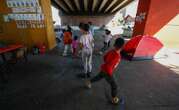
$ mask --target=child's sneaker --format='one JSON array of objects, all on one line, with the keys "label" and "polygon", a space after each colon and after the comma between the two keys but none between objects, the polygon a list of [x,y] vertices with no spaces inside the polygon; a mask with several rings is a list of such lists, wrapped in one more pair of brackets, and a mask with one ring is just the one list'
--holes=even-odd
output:
[{"label": "child's sneaker", "polygon": [[118,104],[119,102],[119,98],[117,97],[113,97],[112,100],[112,104]]},{"label": "child's sneaker", "polygon": [[90,89],[91,89],[91,83],[88,79],[85,83],[86,83],[86,87]]}]

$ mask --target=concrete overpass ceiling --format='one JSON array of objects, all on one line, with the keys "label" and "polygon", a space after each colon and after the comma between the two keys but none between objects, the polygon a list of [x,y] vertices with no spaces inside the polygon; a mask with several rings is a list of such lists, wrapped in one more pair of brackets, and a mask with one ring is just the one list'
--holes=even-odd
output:
[{"label": "concrete overpass ceiling", "polygon": [[[78,1],[80,0],[74,0],[75,2],[76,5],[78,9],[79,12],[80,10],[80,5]],[[72,1],[74,1],[72,0],[70,0]]]},{"label": "concrete overpass ceiling", "polygon": [[93,3],[93,7],[92,11],[94,11],[96,6],[97,6],[97,5],[99,1],[100,0],[94,0]]},{"label": "concrete overpass ceiling", "polygon": [[111,4],[109,4],[109,5],[105,10],[105,12],[110,8],[117,2],[115,1],[121,1],[119,0],[113,0]]},{"label": "concrete overpass ceiling", "polygon": [[87,11],[87,6],[88,8],[87,4],[88,6],[88,0],[84,0],[84,4],[85,12]]},{"label": "concrete overpass ceiling", "polygon": [[68,9],[64,7],[64,5],[58,0],[52,0],[52,2],[51,2],[53,6],[54,6],[59,9],[64,13],[67,13],[68,11]]},{"label": "concrete overpass ceiling", "polygon": [[74,11],[77,10],[73,7],[72,0],[64,0],[70,8],[70,9]]},{"label": "concrete overpass ceiling", "polygon": [[111,11],[111,13],[114,13],[123,8],[133,1],[135,0],[123,0],[122,2]]},{"label": "concrete overpass ceiling", "polygon": [[109,0],[102,0],[102,3],[100,4],[98,12],[100,12],[104,6],[107,2]]},{"label": "concrete overpass ceiling", "polygon": [[52,5],[53,5],[60,10],[61,10],[64,15],[100,15],[111,14],[115,13],[133,1],[135,0],[50,0],[52,1]]}]

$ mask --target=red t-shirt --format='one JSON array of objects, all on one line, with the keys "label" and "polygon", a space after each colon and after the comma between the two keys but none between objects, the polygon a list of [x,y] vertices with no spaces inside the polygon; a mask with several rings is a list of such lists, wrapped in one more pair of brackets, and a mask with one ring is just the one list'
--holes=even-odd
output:
[{"label": "red t-shirt", "polygon": [[114,70],[118,65],[121,59],[121,58],[120,54],[115,51],[116,50],[112,50],[108,52],[104,55],[103,60],[104,58],[104,62],[101,66],[101,71],[106,73],[110,76],[112,76]]},{"label": "red t-shirt", "polygon": [[63,38],[64,44],[71,44],[72,42],[72,33],[67,31],[68,32],[64,32],[64,34]]}]

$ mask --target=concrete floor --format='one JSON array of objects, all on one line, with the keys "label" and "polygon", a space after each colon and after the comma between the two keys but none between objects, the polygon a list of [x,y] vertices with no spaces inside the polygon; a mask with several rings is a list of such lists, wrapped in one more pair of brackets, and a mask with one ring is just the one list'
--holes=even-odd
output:
[{"label": "concrete floor", "polygon": [[[77,74],[82,73],[81,59],[75,59],[70,57],[62,57],[60,50],[57,49],[47,54],[39,56],[29,56],[29,62],[27,63],[20,62],[14,66],[9,74],[9,82],[5,84],[0,83],[0,110],[120,110],[120,105],[114,106],[109,104],[105,96],[105,89],[109,87],[104,80],[94,84],[90,90],[84,88],[84,80],[77,77]],[[125,110],[179,110],[179,74],[162,65],[155,61],[136,61],[132,62],[126,61],[122,61],[115,73],[115,77],[117,82],[120,89],[119,94],[125,98]],[[102,57],[94,54],[93,65],[93,75],[98,74],[99,66],[102,61]]]}]

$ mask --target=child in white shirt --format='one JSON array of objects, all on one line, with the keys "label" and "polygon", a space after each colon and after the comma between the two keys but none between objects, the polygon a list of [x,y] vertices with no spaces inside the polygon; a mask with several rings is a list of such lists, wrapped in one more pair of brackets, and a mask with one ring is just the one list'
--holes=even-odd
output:
[{"label": "child in white shirt", "polygon": [[80,29],[83,34],[81,37],[79,43],[80,41],[80,45],[82,53],[82,58],[84,69],[85,77],[90,77],[90,75],[92,71],[92,56],[93,52],[94,40],[92,36],[89,32],[89,25],[87,24],[83,24],[82,28],[81,26]]},{"label": "child in white shirt", "polygon": [[110,32],[107,28],[105,31],[104,40],[104,45],[100,52],[100,54],[103,54],[110,46],[110,42],[112,38],[111,31]]}]

